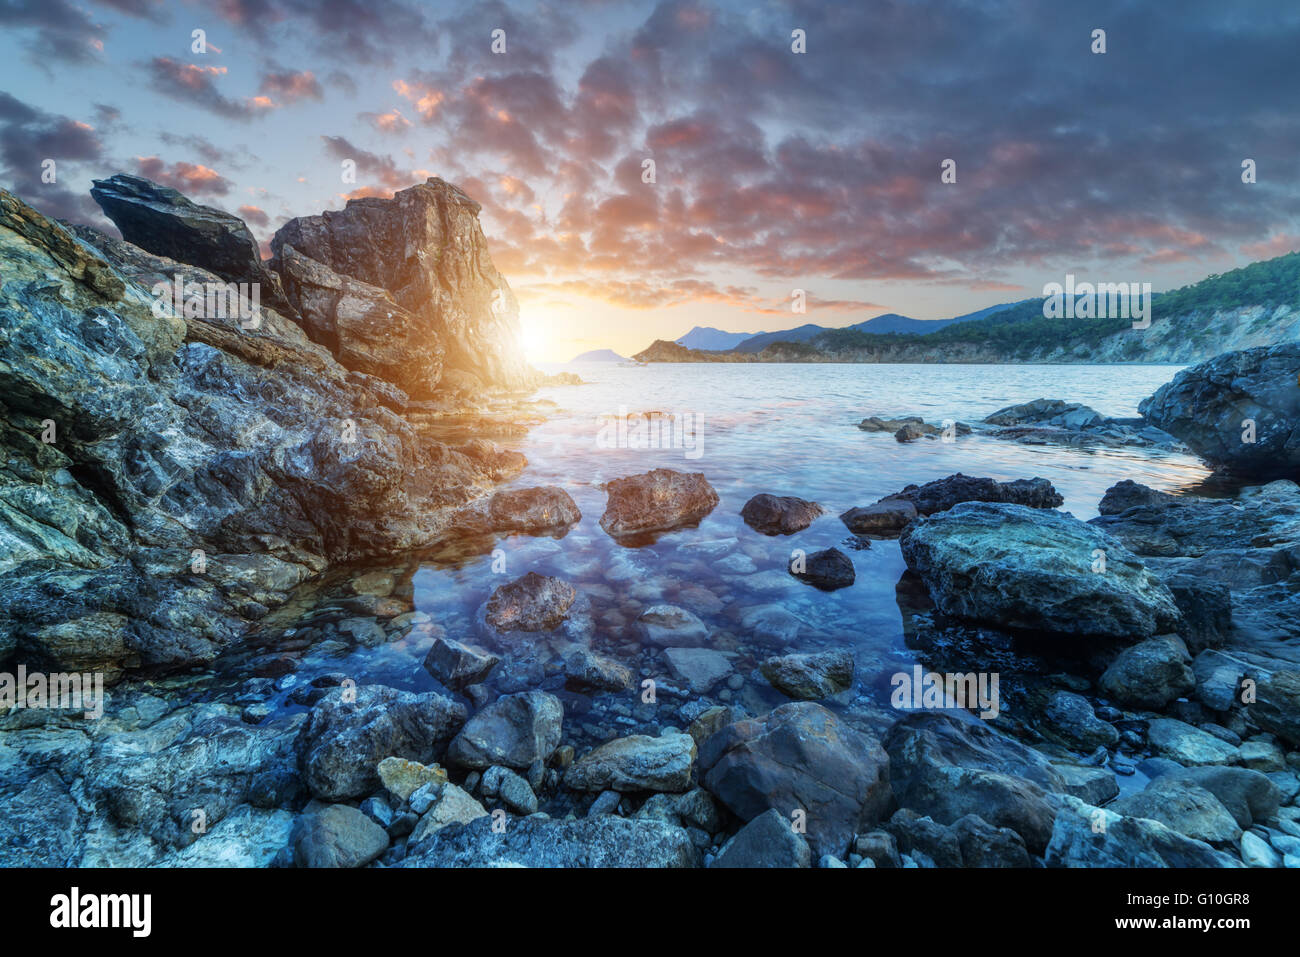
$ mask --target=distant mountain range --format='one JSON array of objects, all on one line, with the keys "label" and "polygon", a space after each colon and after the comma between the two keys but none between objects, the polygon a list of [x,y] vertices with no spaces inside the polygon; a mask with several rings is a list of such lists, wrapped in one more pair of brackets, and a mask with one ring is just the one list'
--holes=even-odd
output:
[{"label": "distant mountain range", "polygon": [[608,349],[601,349],[586,352],[574,357],[570,362],[619,362],[628,361],[626,358]]},{"label": "distant mountain range", "polygon": [[677,344],[692,349],[708,351],[723,351],[733,349],[757,334],[749,333],[728,332],[711,327],[696,326],[683,336],[676,340]]},{"label": "distant mountain range", "polygon": [[920,321],[892,314],[852,326],[830,329],[810,324],[788,330],[752,336],[726,352],[707,352],[659,339],[633,359],[643,362],[729,362],[974,363],[1029,362],[1060,363],[1194,363],[1228,351],[1300,340],[1300,252],[1295,252],[1208,277],[1194,284],[1152,296],[1149,327],[1135,329],[1130,317],[1092,318],[1045,314],[1044,299],[1036,298],[992,307],[947,320]]},{"label": "distant mountain range", "polygon": [[730,333],[715,328],[697,326],[675,341],[677,345],[700,351],[733,351],[746,354],[761,352],[770,345],[779,342],[808,342],[820,335],[838,328],[875,334],[907,334],[926,335],[953,324],[980,319],[1020,303],[1007,303],[992,306],[953,318],[936,320],[920,320],[893,313],[886,314],[845,327],[827,327],[809,323],[794,328],[765,333]]}]

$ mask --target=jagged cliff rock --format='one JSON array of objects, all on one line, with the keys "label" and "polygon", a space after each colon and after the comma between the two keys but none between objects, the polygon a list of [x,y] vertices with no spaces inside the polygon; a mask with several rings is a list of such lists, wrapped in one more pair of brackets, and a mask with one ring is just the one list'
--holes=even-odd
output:
[{"label": "jagged cliff rock", "polygon": [[440,338],[424,335],[415,317],[396,303],[387,290],[343,276],[285,244],[281,249],[278,261],[288,295],[298,313],[299,321],[312,340],[327,346],[343,366],[388,380],[414,396],[428,395],[430,381],[437,382],[441,375],[443,348]]},{"label": "jagged cliff rock", "polygon": [[64,228],[0,189],[0,526],[0,657],[64,670],[101,670],[112,679],[133,668],[174,669],[208,661],[302,582],[329,564],[372,557],[431,543],[445,533],[456,510],[524,467],[523,457],[478,439],[455,449],[431,440],[417,421],[401,416],[409,398],[394,385],[345,368],[293,322],[264,307],[257,328],[246,328],[237,316],[175,317],[157,305],[150,291],[157,281],[218,282],[218,276],[85,229]]},{"label": "jagged cliff rock", "polygon": [[539,375],[526,364],[519,348],[518,306],[510,287],[492,263],[478,220],[479,204],[456,187],[435,177],[395,194],[392,199],[368,198],[350,200],[344,209],[291,220],[277,232],[271,244],[279,268],[293,272],[287,246],[343,275],[385,290],[416,319],[415,332],[421,338],[439,343],[445,356],[426,355],[417,357],[424,387],[412,387],[411,394],[420,399],[436,388],[445,369],[471,374],[484,384],[516,389],[535,386]]},{"label": "jagged cliff rock", "polygon": [[256,241],[242,220],[220,210],[194,203],[174,188],[162,186],[142,177],[125,174],[118,174],[104,180],[94,180],[91,195],[117,227],[126,241],[148,252],[205,269],[228,281],[258,283],[263,304],[282,312],[289,312],[278,276],[263,264]]}]

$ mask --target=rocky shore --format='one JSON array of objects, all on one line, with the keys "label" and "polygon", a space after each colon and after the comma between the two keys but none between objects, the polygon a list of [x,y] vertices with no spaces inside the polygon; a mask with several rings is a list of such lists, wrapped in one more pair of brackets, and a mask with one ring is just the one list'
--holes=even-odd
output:
[{"label": "rocky shore", "polygon": [[[0,655],[6,670],[102,671],[110,685],[102,717],[43,707],[0,713],[0,864],[25,865],[496,867],[500,866],[831,867],[1300,866],[1300,448],[1292,438],[1300,346],[1245,350],[1184,371],[1142,405],[1142,419],[1115,420],[1059,399],[1008,408],[949,436],[960,443],[976,432],[1016,441],[1193,449],[1222,472],[1200,495],[1173,495],[1125,481],[1109,489],[1091,521],[1076,520],[1047,479],[943,475],[835,515],[785,488],[734,502],[704,475],[661,468],[604,482],[605,512],[585,521],[620,547],[587,581],[531,571],[506,575],[470,613],[416,610],[414,581],[424,555],[486,556],[514,535],[574,548],[583,512],[560,487],[495,487],[524,473],[526,460],[485,437],[518,434],[545,414],[522,395],[540,382],[514,349],[514,299],[489,258],[471,198],[441,180],[284,226],[264,263],[242,222],[145,181],[121,176],[97,183],[95,194],[126,240],[58,224],[0,191],[0,442]],[[895,589],[908,647],[932,673],[996,677],[995,700],[898,705],[878,680],[897,668],[859,654],[843,630],[770,596],[791,588],[823,598],[863,586],[846,550],[898,550],[908,567]],[[260,283],[260,321],[156,309],[155,283]],[[910,417],[870,416],[862,441],[941,442],[947,429]],[[742,537],[706,541],[693,532],[717,508],[743,516]],[[797,537],[818,520],[837,523],[840,546],[804,552]],[[651,553],[670,568],[672,587],[656,584]],[[407,690],[412,668],[430,690]]]}]

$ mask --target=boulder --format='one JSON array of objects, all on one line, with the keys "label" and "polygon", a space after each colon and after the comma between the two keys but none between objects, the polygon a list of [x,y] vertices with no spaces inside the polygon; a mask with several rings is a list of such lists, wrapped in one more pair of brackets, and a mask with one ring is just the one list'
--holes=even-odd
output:
[{"label": "boulder", "polygon": [[489,816],[488,811],[467,792],[455,784],[447,783],[441,787],[433,797],[433,803],[424,811],[409,838],[408,846],[418,844],[436,832],[452,825],[463,825]]},{"label": "boulder", "polygon": [[486,606],[486,620],[489,625],[503,632],[514,631],[549,631],[558,628],[564,621],[577,596],[577,592],[572,585],[558,578],[530,572],[515,581],[498,587],[493,593]]},{"label": "boulder", "polygon": [[678,792],[688,790],[697,746],[689,734],[669,732],[657,738],[641,735],[618,738],[601,745],[576,760],[564,774],[564,783],[569,789],[581,791],[613,790],[621,792],[655,791]]},{"label": "boulder", "polygon": [[684,473],[668,469],[659,468],[646,473],[612,480],[605,487],[608,497],[606,510],[599,524],[607,533],[616,538],[670,530],[697,523],[711,512],[719,501],[718,495],[702,473]]},{"label": "boulder", "polygon": [[299,867],[318,868],[351,868],[364,866],[377,858],[388,847],[389,837],[386,831],[360,811],[348,805],[334,804],[304,814],[295,821],[290,841],[295,864]]},{"label": "boulder", "polygon": [[1175,761],[1184,766],[1220,765],[1236,763],[1238,750],[1235,746],[1189,724],[1172,718],[1155,718],[1148,723],[1148,743],[1155,754]]},{"label": "boulder", "polygon": [[[1009,504],[968,502],[909,525],[899,540],[908,567],[920,576],[939,611],[946,616],[1016,630],[1123,638],[1143,638],[1175,629],[1181,618],[1169,590],[1131,553],[1110,536],[1068,514]],[[1104,569],[1097,565],[1099,553],[1104,556]]]},{"label": "boulder", "polygon": [[460,766],[479,769],[500,765],[515,769],[527,769],[536,761],[546,762],[559,745],[562,732],[563,706],[556,696],[540,691],[529,691],[502,696],[472,716],[451,743],[447,752],[448,760]]},{"label": "boulder", "polygon": [[313,341],[327,347],[344,367],[389,381],[415,399],[428,399],[437,387],[442,371],[443,348],[440,339],[422,334],[415,316],[399,306],[388,291],[340,274],[286,245],[280,250],[278,264],[288,298],[302,326]]},{"label": "boulder", "polygon": [[717,868],[807,868],[811,866],[811,852],[807,840],[793,829],[792,822],[775,809],[770,809],[751,820],[723,845],[712,867]]},{"label": "boulder", "polygon": [[786,821],[799,809],[806,813],[807,839],[817,857],[828,853],[842,858],[855,832],[877,821],[889,802],[888,757],[875,739],[848,726],[820,705],[802,702],[782,705],[761,718],[740,720],[719,730],[704,742],[699,755],[703,786],[738,817],[747,822],[772,808]]},{"label": "boulder", "polygon": [[1103,416],[1095,410],[1078,403],[1070,403],[1057,399],[1038,399],[1030,402],[1017,404],[1000,409],[983,420],[986,424],[1000,426],[1011,426],[1031,424],[1071,429],[1081,429],[1103,421]]},{"label": "boulder", "polygon": [[968,814],[975,814],[996,827],[1008,827],[1021,835],[1028,850],[1040,854],[1050,837],[1057,800],[1048,793],[1064,791],[1065,783],[1059,772],[1041,754],[986,727],[931,712],[916,712],[899,721],[884,739],[889,754],[891,786],[898,804],[947,825]]},{"label": "boulder", "polygon": [[214,208],[194,203],[174,188],[159,185],[143,177],[126,174],[117,174],[107,179],[94,181],[90,194],[121,233],[124,240],[151,253],[204,269],[232,283],[258,283],[261,304],[291,317],[295,314],[286,299],[279,277],[263,264],[258,245],[245,223],[237,217]]},{"label": "boulder", "polygon": [[1162,635],[1148,639],[1121,651],[1100,678],[1098,686],[1102,694],[1127,707],[1161,710],[1175,700],[1191,693],[1195,687],[1195,677],[1190,666],[1191,658],[1182,640],[1175,635]]},{"label": "boulder", "polygon": [[1156,779],[1169,786],[1199,787],[1213,794],[1243,830],[1259,822],[1272,820],[1277,816],[1281,798],[1280,790],[1265,774],[1244,768],[1223,766],[1200,766],[1171,770]]},{"label": "boulder", "polygon": [[620,691],[632,686],[633,673],[627,667],[612,659],[595,653],[586,648],[575,648],[565,658],[566,689],[589,693],[601,691]]},{"label": "boulder", "polygon": [[1176,778],[1165,776],[1154,780],[1142,791],[1126,796],[1109,805],[1109,809],[1123,816],[1155,820],[1190,838],[1212,844],[1230,844],[1239,841],[1242,831],[1233,817],[1212,793],[1198,786]]},{"label": "boulder", "polygon": [[880,504],[888,502],[909,502],[922,517],[947,510],[962,502],[994,502],[1014,504],[1041,509],[1052,509],[1062,505],[1064,500],[1047,479],[1039,478],[1000,482],[993,479],[967,476],[960,472],[945,478],[932,481],[921,486],[911,485],[880,500]]},{"label": "boulder", "polygon": [[1062,808],[1055,821],[1044,859],[1048,867],[1164,867],[1193,868],[1240,866],[1236,857],[1219,852],[1204,842],[1187,837],[1152,819],[1125,816],[1087,804],[1077,798],[1065,796]]},{"label": "boulder", "polygon": [[435,640],[424,660],[424,668],[450,690],[459,691],[470,685],[479,683],[501,661],[498,656],[439,635]]},{"label": "boulder", "polygon": [[1275,734],[1295,747],[1300,749],[1300,670],[1281,669],[1258,677],[1255,691],[1256,699],[1249,709],[1259,726]]},{"label": "boulder", "polygon": [[[1182,371],[1138,406],[1142,417],[1180,439],[1211,464],[1247,476],[1295,479],[1300,473],[1300,436],[1293,426],[1300,414],[1300,342],[1286,342],[1276,345],[1225,353]],[[1253,423],[1253,441],[1248,441],[1249,424]]]},{"label": "boulder", "polygon": [[770,684],[791,698],[812,700],[829,697],[851,687],[854,673],[854,660],[851,652],[846,649],[839,649],[819,653],[793,654],[770,657],[761,663],[760,671]]},{"label": "boulder", "polygon": [[840,515],[842,522],[855,534],[887,538],[897,536],[918,514],[916,507],[909,501],[900,499],[882,501],[869,506],[851,508]]},{"label": "boulder", "polygon": [[794,497],[778,497],[764,492],[751,498],[742,508],[741,515],[746,524],[765,535],[789,535],[806,528],[825,511],[819,504]]},{"label": "boulder", "polygon": [[304,781],[314,795],[329,802],[361,797],[375,791],[380,785],[377,765],[390,755],[427,764],[465,721],[465,707],[440,694],[416,694],[373,684],[351,689],[335,688],[325,695],[313,708],[298,742],[299,759]]},{"label": "boulder", "polygon": [[497,532],[524,532],[532,534],[561,531],[581,520],[581,512],[567,491],[556,485],[495,492],[488,502],[487,516],[491,531]]},{"label": "boulder", "polygon": [[827,592],[852,585],[856,579],[852,560],[846,555],[835,547],[792,558],[789,564],[790,574],[800,580]]}]

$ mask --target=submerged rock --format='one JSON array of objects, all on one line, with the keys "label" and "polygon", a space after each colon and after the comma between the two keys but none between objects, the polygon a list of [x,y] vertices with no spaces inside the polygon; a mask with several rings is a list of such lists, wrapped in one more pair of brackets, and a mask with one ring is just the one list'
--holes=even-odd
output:
[{"label": "submerged rock", "polygon": [[854,660],[850,650],[840,649],[820,653],[787,655],[770,657],[760,664],[760,672],[773,686],[790,697],[805,700],[825,698],[845,690],[853,684]]},{"label": "submerged rock", "polygon": [[819,504],[794,497],[780,497],[762,492],[748,500],[741,511],[742,520],[753,529],[767,535],[788,535],[805,529],[825,511]]},{"label": "submerged rock", "polygon": [[888,757],[875,739],[850,727],[819,705],[802,702],[782,705],[763,717],[738,721],[719,730],[704,742],[699,755],[703,786],[743,821],[749,821],[772,808],[788,821],[800,810],[806,815],[807,839],[815,855],[843,855],[856,832],[877,821],[889,803]]},{"label": "submerged rock", "polygon": [[920,576],[939,611],[949,617],[1014,629],[1121,638],[1147,637],[1172,630],[1179,624],[1180,614],[1167,588],[1131,553],[1110,536],[1066,514],[1014,505],[969,502],[910,525],[899,540],[909,568]]},{"label": "submerged rock", "polygon": [[501,631],[547,631],[557,629],[564,621],[577,596],[575,588],[561,579],[530,572],[515,581],[499,587],[494,591],[486,607],[486,619],[488,624]]},{"label": "submerged rock", "polygon": [[615,538],[674,529],[698,522],[712,511],[719,501],[717,494],[702,473],[686,473],[660,468],[646,473],[612,480],[605,485],[609,501],[600,522],[602,529]]},{"label": "submerged rock", "polygon": [[698,616],[682,608],[671,605],[654,605],[643,612],[636,621],[645,641],[650,644],[665,647],[699,647],[708,641],[708,628]]},{"label": "submerged rock", "polygon": [[668,647],[664,653],[670,672],[676,678],[687,683],[693,691],[702,694],[706,693],[721,680],[731,674],[733,669],[731,659],[722,653],[712,649],[685,647]]},{"label": "submerged rock", "polygon": [[1181,439],[1211,464],[1248,476],[1294,478],[1300,473],[1300,436],[1294,426],[1300,415],[1300,343],[1287,343],[1226,353],[1182,371],[1139,405],[1139,412],[1150,422]]}]

